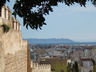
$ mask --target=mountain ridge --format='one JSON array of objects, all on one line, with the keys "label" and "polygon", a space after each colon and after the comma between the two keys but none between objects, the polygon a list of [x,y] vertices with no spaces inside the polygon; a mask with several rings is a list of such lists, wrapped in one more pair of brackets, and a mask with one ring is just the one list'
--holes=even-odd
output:
[{"label": "mountain ridge", "polygon": [[29,39],[25,39],[23,40],[28,40],[29,42],[29,44],[96,44],[96,42],[77,42],[70,39],[66,39],[62,38],[59,39],[55,38],[41,39],[33,38],[27,38]]}]

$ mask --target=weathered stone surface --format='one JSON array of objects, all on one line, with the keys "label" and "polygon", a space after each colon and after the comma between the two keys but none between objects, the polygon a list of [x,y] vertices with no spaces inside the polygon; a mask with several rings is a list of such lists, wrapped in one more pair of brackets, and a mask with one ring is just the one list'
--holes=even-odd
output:
[{"label": "weathered stone surface", "polygon": [[22,40],[21,32],[20,32],[13,30],[11,31],[10,31],[7,33],[3,33],[0,41],[0,67],[1,69],[0,70],[4,69],[3,70],[5,71],[0,71],[1,72],[27,72],[27,45],[28,45],[27,41]]},{"label": "weathered stone surface", "polygon": [[[3,5],[1,17],[0,18],[0,72],[28,72],[28,69],[27,68],[30,68],[30,64],[32,63],[28,62],[29,60],[30,62],[30,58],[28,54],[29,54],[28,51],[29,53],[28,49],[29,49],[28,45],[28,41],[24,40],[22,40],[22,35],[20,27],[20,24],[18,20],[13,18],[11,14],[12,14],[8,7],[4,6]],[[5,32],[4,34],[4,29],[5,28],[1,27],[1,25],[5,24],[10,27],[10,29],[7,33]],[[5,13],[6,15],[6,16],[4,15]],[[31,63],[29,64],[27,63]],[[29,67],[27,66],[29,65]]]},{"label": "weathered stone surface", "polygon": [[51,72],[51,65],[49,64],[42,64],[34,63],[32,60],[31,63],[32,72]]}]

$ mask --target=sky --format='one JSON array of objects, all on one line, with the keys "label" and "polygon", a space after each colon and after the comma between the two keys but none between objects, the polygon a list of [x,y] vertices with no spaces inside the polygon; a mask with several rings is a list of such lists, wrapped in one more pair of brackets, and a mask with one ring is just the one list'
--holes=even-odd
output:
[{"label": "sky", "polygon": [[[95,7],[91,4],[89,3],[85,6],[87,7],[81,7],[81,6],[77,4],[70,6],[70,7],[63,4],[59,4],[58,6],[54,7],[53,8],[54,11],[52,12],[50,12],[50,14],[46,16],[45,17],[47,25],[44,25],[42,28],[42,30],[38,29],[39,30],[33,30],[29,28],[27,31],[26,27],[23,26],[23,20],[19,17],[17,17],[21,24],[22,35],[24,39],[33,38],[47,39],[50,38],[58,38],[71,39],[71,40],[84,42],[88,41],[92,42],[90,41],[96,41],[96,18],[95,20],[96,16],[96,7]],[[7,4],[12,11],[13,11],[12,7],[14,3],[14,0],[11,0],[11,3],[7,3],[6,6]]]}]

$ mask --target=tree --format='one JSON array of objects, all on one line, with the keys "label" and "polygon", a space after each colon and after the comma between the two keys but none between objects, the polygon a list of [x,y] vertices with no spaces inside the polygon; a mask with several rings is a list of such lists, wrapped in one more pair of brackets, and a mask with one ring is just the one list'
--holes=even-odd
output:
[{"label": "tree", "polygon": [[[53,12],[53,10],[52,6],[57,6],[59,2],[60,3],[65,3],[65,5],[69,6],[74,4],[77,3],[81,5],[82,6],[86,6],[86,2],[91,1],[92,3],[92,4],[96,5],[96,0],[16,0],[16,4],[15,2],[13,9],[14,9],[13,15],[17,16],[15,15],[17,15],[21,17],[22,19],[23,17],[23,25],[26,26],[27,30],[29,26],[30,27],[33,29],[37,29],[40,28],[40,30],[42,26],[45,25],[46,25],[44,15],[48,15],[50,13],[48,12]],[[0,0],[0,9],[1,11],[1,7],[8,1],[9,2],[12,0]]]},{"label": "tree", "polygon": [[67,67],[67,72],[79,72],[79,68],[78,63],[76,60],[73,65],[73,63],[69,63]]},{"label": "tree", "polygon": [[78,62],[76,61],[75,60],[74,69],[75,67],[75,72],[79,72]]}]

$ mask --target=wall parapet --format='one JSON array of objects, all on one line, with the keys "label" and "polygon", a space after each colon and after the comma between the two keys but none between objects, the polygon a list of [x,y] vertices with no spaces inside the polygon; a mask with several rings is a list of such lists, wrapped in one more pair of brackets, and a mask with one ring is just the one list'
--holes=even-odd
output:
[{"label": "wall parapet", "polygon": [[51,65],[49,64],[41,64],[37,67],[41,68],[46,69],[51,67]]},{"label": "wall parapet", "polygon": [[5,24],[6,24],[15,30],[20,31],[21,31],[21,27],[20,23],[16,18],[12,17],[12,13],[8,6],[6,6],[4,5],[1,9],[0,16],[1,14],[0,19],[0,25]]},{"label": "wall parapet", "polygon": [[49,64],[42,64],[36,63],[32,61],[31,60],[31,64],[32,72],[51,72],[51,65]]},{"label": "wall parapet", "polygon": [[[28,65],[28,59],[31,59],[29,58],[28,57],[28,53],[29,53],[28,49],[29,49],[28,45],[28,41],[27,40],[23,40],[22,38],[21,27],[20,23],[17,19],[12,17],[12,13],[10,9],[6,6],[3,6],[0,13],[1,13],[0,15],[0,72],[32,72],[27,70],[29,69],[26,67],[30,67]],[[6,33],[3,32],[4,28],[2,27],[1,26],[2,25],[5,24],[11,28],[13,29],[11,29]]]}]

